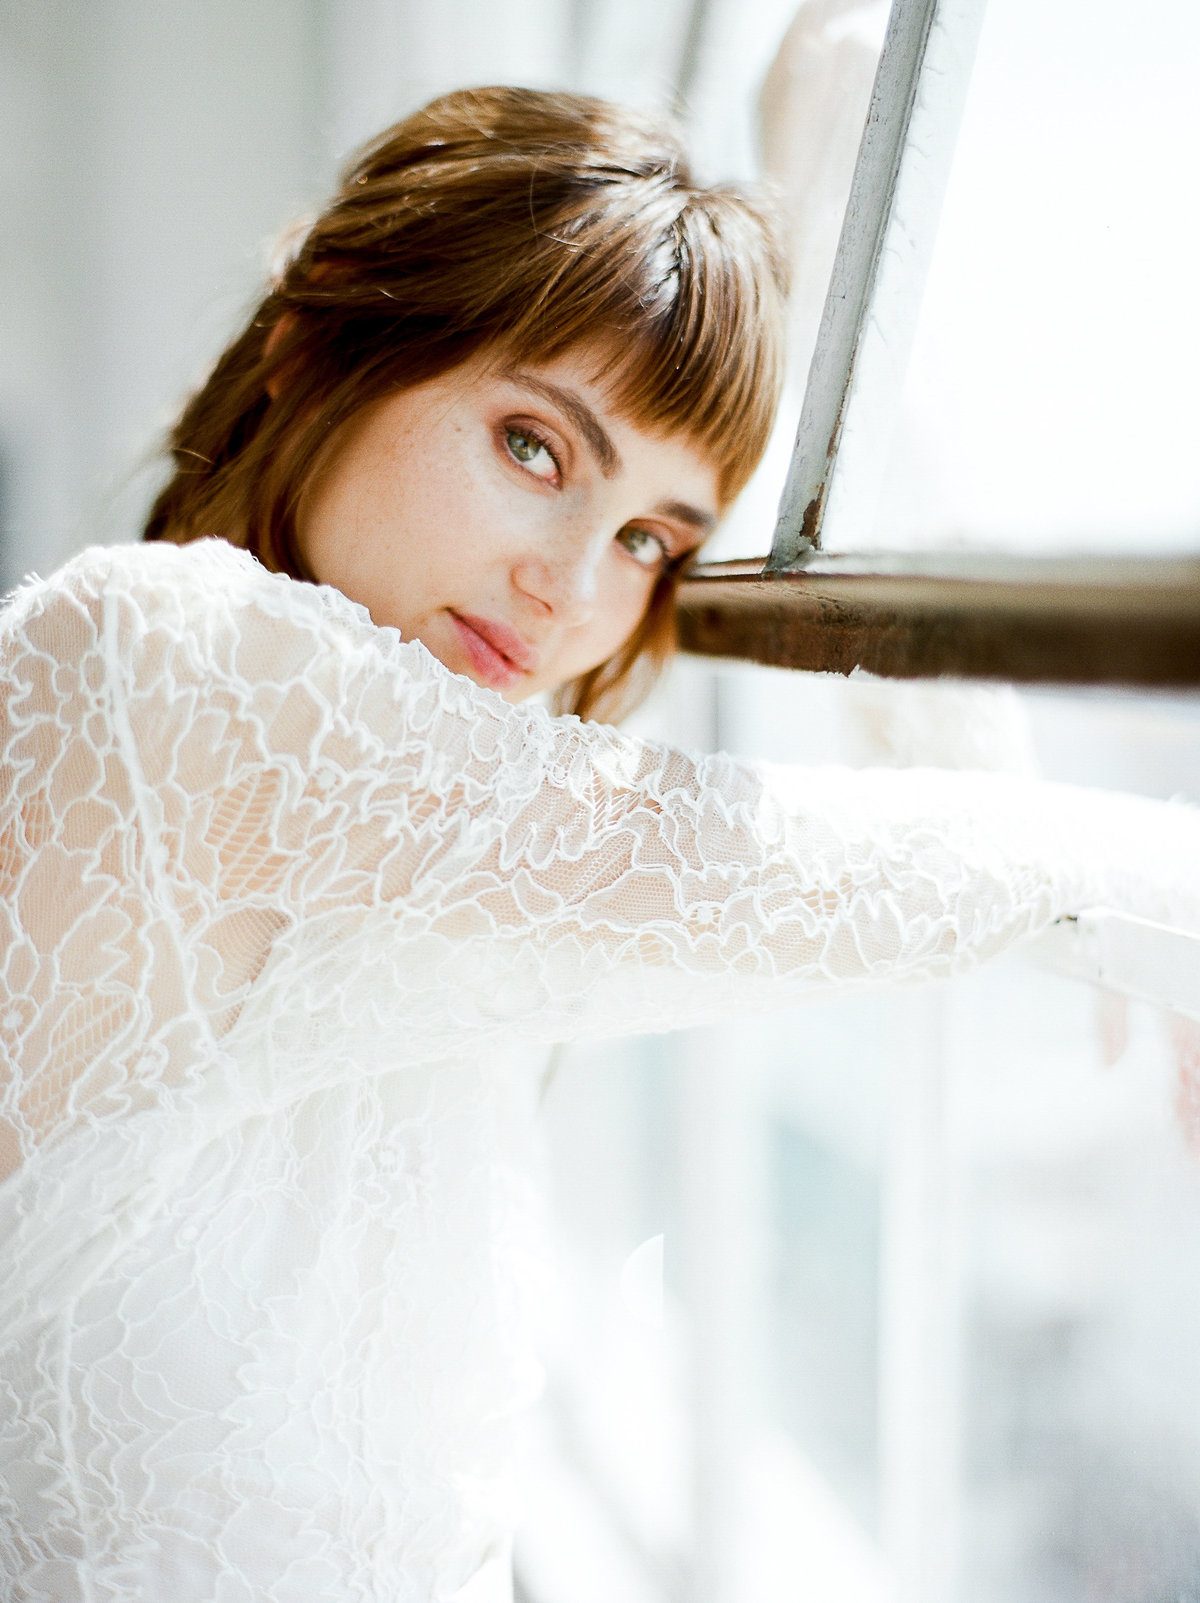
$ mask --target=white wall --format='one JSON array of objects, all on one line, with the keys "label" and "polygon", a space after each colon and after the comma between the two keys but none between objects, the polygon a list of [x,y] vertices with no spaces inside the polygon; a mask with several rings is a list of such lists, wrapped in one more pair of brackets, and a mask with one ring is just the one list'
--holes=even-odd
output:
[{"label": "white wall", "polygon": [[0,570],[9,583],[32,565],[45,570],[89,538],[133,538],[148,488],[145,474],[130,481],[187,388],[200,377],[263,277],[263,242],[318,195],[321,112],[316,65],[318,7],[305,0],[106,0],[80,6],[72,0],[2,0],[0,21],[0,197],[5,223],[0,251],[0,447],[6,466]]}]

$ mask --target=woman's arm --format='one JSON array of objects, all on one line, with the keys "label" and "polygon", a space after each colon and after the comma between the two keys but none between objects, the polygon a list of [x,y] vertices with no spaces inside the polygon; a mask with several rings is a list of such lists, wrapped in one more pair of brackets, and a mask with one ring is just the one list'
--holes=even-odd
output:
[{"label": "woman's arm", "polygon": [[542,1038],[672,1027],[828,986],[953,974],[1079,906],[1102,903],[1192,927],[1200,925],[1200,815],[1188,808],[1000,776],[926,771],[773,770],[719,756],[697,757],[503,701],[446,669],[339,597],[267,575],[247,557],[218,544],[112,554],[107,596],[116,659],[125,664],[124,707],[173,895],[197,946],[201,992],[210,1011],[232,1006],[267,958],[300,928],[342,929],[357,911],[422,973],[455,995],[446,1027],[519,1030]]},{"label": "woman's arm", "polygon": [[0,1221],[16,1261],[33,1267],[24,1304],[4,1309],[0,1337],[110,1252],[112,1219],[138,1215],[144,1182],[224,1124],[354,1076],[440,1061],[517,1037],[544,1041],[688,1025],[824,988],[955,973],[1071,909],[1101,902],[1200,929],[1200,819],[1191,809],[998,777],[951,773],[766,770],[723,757],[695,757],[502,702],[371,623],[344,599],[267,575],[245,555],[209,542],[92,552],[12,600],[0,624],[0,767],[0,1181],[29,1164],[25,1186],[0,1185]]}]

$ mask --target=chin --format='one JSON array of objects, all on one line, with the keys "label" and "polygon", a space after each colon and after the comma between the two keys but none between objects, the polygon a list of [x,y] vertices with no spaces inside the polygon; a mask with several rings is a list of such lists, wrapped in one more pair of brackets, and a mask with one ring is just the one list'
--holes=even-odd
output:
[{"label": "chin", "polygon": [[503,700],[512,705],[519,705],[526,704],[550,708],[552,704],[554,691],[547,689],[525,689],[515,686],[500,692]]}]

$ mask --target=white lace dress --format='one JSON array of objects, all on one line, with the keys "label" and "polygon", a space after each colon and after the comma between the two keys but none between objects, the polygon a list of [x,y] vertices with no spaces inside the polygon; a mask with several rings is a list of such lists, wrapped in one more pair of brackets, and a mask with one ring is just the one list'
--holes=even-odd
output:
[{"label": "white lace dress", "polygon": [[939,773],[768,772],[720,756],[696,758],[503,701],[460,677],[335,593],[274,576],[222,542],[93,550],[18,593],[0,617],[0,1053],[0,1571],[5,1599],[159,1599],[173,1603],[436,1603],[501,1570],[509,1520],[503,1469],[510,1417],[529,1388],[514,1330],[507,1241],[518,1181],[507,1156],[529,1118],[527,1082],[512,1060],[512,1044],[669,1028],[839,985],[954,972],[1080,904],[1103,901],[1195,925],[1200,828],[1191,810],[989,777]]}]

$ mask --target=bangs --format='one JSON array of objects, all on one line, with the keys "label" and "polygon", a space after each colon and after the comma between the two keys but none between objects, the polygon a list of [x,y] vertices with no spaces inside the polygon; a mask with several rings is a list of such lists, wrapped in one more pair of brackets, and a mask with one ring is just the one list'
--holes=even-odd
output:
[{"label": "bangs", "polygon": [[510,346],[528,358],[550,360],[579,345],[596,345],[602,356],[596,376],[628,419],[653,431],[684,434],[716,465],[721,503],[726,507],[747,483],[766,447],[782,388],[784,276],[769,233],[743,200],[720,191],[680,192],[677,180],[627,215],[614,217],[610,209],[580,220],[577,229],[542,236],[529,268],[545,273],[539,286],[530,283],[530,310],[509,333]]}]

